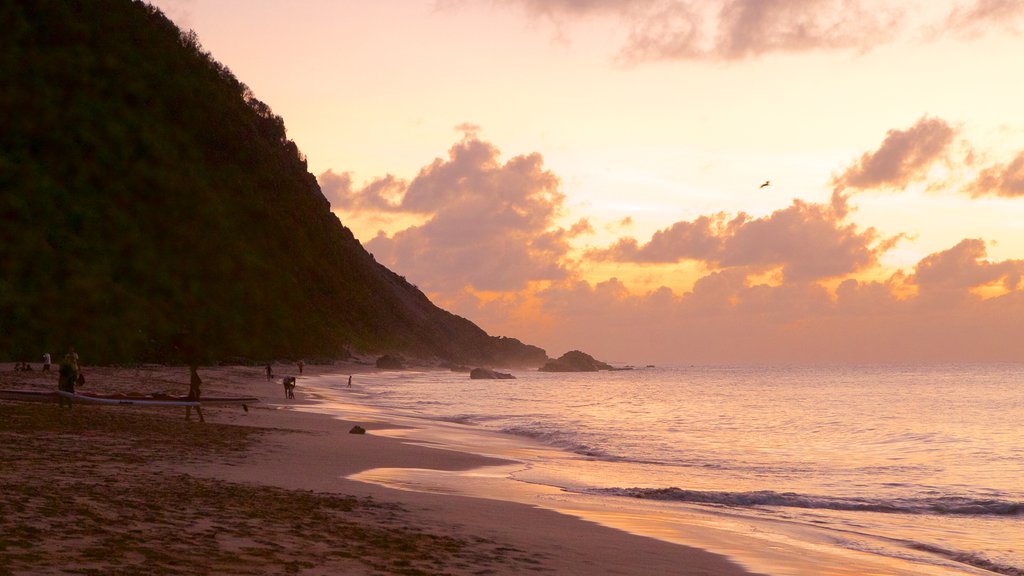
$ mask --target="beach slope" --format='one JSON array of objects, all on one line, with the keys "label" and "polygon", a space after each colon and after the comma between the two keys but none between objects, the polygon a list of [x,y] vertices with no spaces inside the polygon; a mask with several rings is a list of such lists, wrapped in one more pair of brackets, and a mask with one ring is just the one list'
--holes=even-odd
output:
[{"label": "beach slope", "polygon": [[[201,370],[208,393],[258,395],[263,401],[247,413],[236,407],[206,407],[206,424],[187,422],[179,409],[84,406],[62,411],[55,405],[0,402],[0,482],[6,489],[0,504],[0,563],[9,574],[57,573],[70,567],[85,572],[324,574],[627,574],[738,575],[747,573],[719,555],[625,533],[543,509],[495,500],[399,491],[344,479],[346,475],[380,466],[463,470],[502,462],[494,459],[409,444],[373,434],[388,422],[347,421],[288,408],[286,403],[278,380],[267,380],[259,368],[225,367]],[[90,386],[96,391],[139,392],[172,391],[188,385],[186,369],[153,367],[144,369],[90,368]],[[14,373],[7,365],[0,374],[1,387],[41,388],[49,385],[52,375]],[[307,373],[358,371],[366,367],[340,365],[329,368],[307,367]],[[355,423],[369,429],[365,435],[347,433]]]}]

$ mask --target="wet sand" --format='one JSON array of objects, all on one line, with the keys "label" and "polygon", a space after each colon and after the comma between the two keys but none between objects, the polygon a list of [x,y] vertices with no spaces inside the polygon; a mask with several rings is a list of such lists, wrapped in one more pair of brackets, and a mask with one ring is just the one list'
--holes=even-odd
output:
[{"label": "wet sand", "polygon": [[[467,470],[504,461],[459,452],[412,445],[373,433],[394,425],[358,415],[346,420],[293,409],[316,402],[298,384],[295,401],[285,399],[280,377],[299,374],[295,365],[274,365],[275,378],[269,382],[262,367],[200,368],[204,395],[253,395],[262,400],[245,412],[239,406],[204,407],[205,424],[184,420],[184,409],[78,405],[63,411],[54,404],[0,402],[0,538],[0,574],[109,573],[214,574],[623,574],[738,575],[747,573],[725,558],[704,551],[637,536],[547,510],[498,500],[399,491],[343,478],[372,468],[415,468]],[[153,366],[138,368],[87,367],[84,391],[187,393],[188,369]],[[0,365],[0,388],[55,389],[56,372],[14,372],[12,364]],[[359,374],[373,369],[356,363],[305,367],[304,374]],[[356,424],[368,429],[365,435],[347,433]]]}]

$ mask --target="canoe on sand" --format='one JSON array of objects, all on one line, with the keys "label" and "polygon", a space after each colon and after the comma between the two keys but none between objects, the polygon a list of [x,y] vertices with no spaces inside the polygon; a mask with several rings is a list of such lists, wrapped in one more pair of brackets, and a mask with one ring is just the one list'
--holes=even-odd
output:
[{"label": "canoe on sand", "polygon": [[23,390],[0,390],[0,399],[7,400],[43,402],[57,402],[61,396],[76,401],[88,403],[116,405],[157,406],[185,406],[228,405],[232,404],[241,405],[247,410],[247,405],[260,402],[257,397],[202,397],[198,402],[190,400],[183,396],[175,396],[163,394],[135,395],[127,394],[107,394],[73,393],[61,391]]}]

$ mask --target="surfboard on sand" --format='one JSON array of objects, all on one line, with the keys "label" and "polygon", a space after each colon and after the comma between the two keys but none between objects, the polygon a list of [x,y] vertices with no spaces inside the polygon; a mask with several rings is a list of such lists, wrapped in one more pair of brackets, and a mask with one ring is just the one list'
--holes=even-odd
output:
[{"label": "surfboard on sand", "polygon": [[229,405],[233,404],[242,405],[247,411],[247,405],[260,402],[257,397],[203,397],[198,401],[190,400],[183,396],[174,396],[163,394],[137,395],[127,394],[106,394],[74,393],[62,391],[22,390],[0,390],[0,399],[7,400],[43,402],[57,402],[62,396],[71,400],[88,403],[115,405],[160,406],[187,406],[200,407],[206,405]]}]

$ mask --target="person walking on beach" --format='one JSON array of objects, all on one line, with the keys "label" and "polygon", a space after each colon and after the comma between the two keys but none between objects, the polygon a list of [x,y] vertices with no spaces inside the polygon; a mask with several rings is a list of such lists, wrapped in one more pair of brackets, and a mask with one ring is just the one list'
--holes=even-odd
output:
[{"label": "person walking on beach", "polygon": [[299,360],[297,364],[299,373],[301,375],[303,374],[304,364],[303,360]]},{"label": "person walking on beach", "polygon": [[350,387],[352,386],[352,375],[349,375],[348,380],[347,386]]},{"label": "person walking on beach", "polygon": [[[78,363],[78,356],[73,347],[69,347],[69,352],[65,355],[60,364],[59,369],[58,390],[60,392],[73,394],[80,375]],[[62,407],[66,404],[70,409],[72,406],[72,400],[63,394],[59,394],[59,406]]]},{"label": "person walking on beach", "polygon": [[[197,365],[193,364],[190,367],[190,382],[187,400],[191,402],[200,402],[202,381],[197,372]],[[201,423],[205,422],[201,408],[198,404],[195,408]],[[191,420],[191,414],[192,406],[186,406],[186,419]]]},{"label": "person walking on beach", "polygon": [[266,373],[267,379],[268,381],[273,379],[272,370],[271,364],[269,362],[266,366]]},{"label": "person walking on beach", "polygon": [[46,351],[43,355],[43,371],[49,371],[51,364],[51,355]]}]

